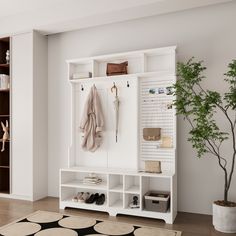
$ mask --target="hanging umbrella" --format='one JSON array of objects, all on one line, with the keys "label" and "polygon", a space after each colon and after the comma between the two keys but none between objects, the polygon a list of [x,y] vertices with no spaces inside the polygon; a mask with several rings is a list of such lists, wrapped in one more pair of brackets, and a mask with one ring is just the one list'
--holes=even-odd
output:
[{"label": "hanging umbrella", "polygon": [[115,82],[112,88],[111,89],[112,94],[115,89],[115,99],[113,103],[114,104],[115,114],[115,120],[116,120],[115,122],[116,126],[115,130],[116,140],[117,143],[118,139],[118,132],[119,116],[119,104],[120,102],[118,96],[118,89],[115,84]]}]

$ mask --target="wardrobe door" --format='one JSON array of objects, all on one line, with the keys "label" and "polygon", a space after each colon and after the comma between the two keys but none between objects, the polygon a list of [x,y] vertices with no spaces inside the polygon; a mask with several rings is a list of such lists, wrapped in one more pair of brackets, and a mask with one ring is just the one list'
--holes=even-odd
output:
[{"label": "wardrobe door", "polygon": [[21,196],[25,198],[32,199],[32,185],[33,149],[33,49],[32,32],[18,35],[12,37],[12,133],[12,194]]}]

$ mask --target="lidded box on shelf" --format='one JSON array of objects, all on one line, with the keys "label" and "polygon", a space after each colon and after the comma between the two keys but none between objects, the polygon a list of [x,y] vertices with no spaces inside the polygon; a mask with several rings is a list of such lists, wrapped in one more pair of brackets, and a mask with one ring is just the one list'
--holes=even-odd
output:
[{"label": "lidded box on shelf", "polygon": [[145,210],[149,211],[162,212],[167,212],[169,208],[170,204],[170,193],[168,192],[153,191],[149,191],[144,195],[145,203]]}]

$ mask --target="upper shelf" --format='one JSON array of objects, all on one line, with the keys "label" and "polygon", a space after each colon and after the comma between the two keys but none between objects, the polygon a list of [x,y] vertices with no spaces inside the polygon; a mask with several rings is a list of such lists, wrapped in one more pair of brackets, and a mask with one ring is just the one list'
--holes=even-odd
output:
[{"label": "upper shelf", "polygon": [[99,82],[109,80],[111,81],[123,79],[129,79],[133,77],[142,78],[156,77],[163,76],[175,76],[175,74],[173,72],[169,71],[161,71],[157,72],[149,72],[143,73],[129,74],[123,75],[109,76],[97,77],[81,79],[71,79],[70,82],[73,83],[80,83],[95,82]]},{"label": "upper shelf", "polygon": [[[100,56],[88,58],[76,59],[67,61],[69,68],[69,78],[72,82],[76,82],[81,80],[86,81],[91,81],[91,79],[105,79],[126,78],[126,76],[133,76],[142,77],[146,76],[167,75],[175,75],[175,66],[176,62],[175,53],[176,48],[175,46],[169,47],[153,49],[123,53]],[[111,76],[107,76],[106,73],[107,63],[121,63],[125,61],[128,61],[128,75]],[[83,79],[79,79],[73,80],[73,74],[81,73],[92,74],[92,78]]]}]

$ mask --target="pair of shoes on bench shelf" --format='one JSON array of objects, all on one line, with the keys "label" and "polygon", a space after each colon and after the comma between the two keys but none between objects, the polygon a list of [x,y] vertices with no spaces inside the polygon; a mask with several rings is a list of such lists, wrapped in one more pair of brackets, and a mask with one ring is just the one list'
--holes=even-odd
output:
[{"label": "pair of shoes on bench shelf", "polygon": [[103,205],[105,201],[105,194],[100,194],[99,196],[99,193],[95,193],[97,194],[91,194],[89,198],[85,201],[85,203],[90,204],[96,203],[94,204],[98,205]]},{"label": "pair of shoes on bench shelf", "polygon": [[83,203],[89,198],[90,194],[87,192],[78,192],[78,194],[71,200],[74,202],[78,202]]}]

